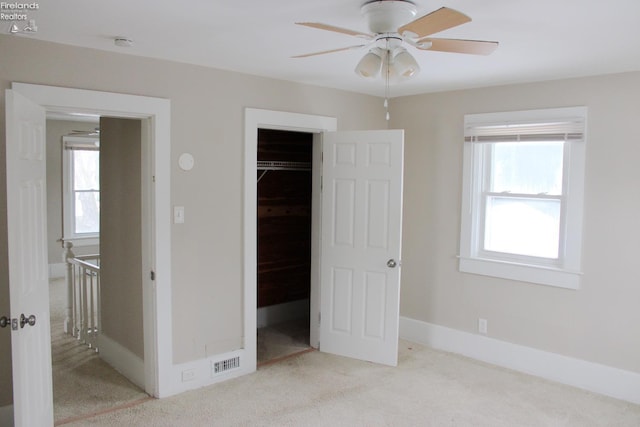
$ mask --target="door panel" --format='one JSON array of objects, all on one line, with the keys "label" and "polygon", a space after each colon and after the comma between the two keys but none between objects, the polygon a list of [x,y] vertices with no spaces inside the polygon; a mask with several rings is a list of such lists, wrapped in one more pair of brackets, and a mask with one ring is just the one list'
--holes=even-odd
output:
[{"label": "door panel", "polygon": [[[44,109],[13,90],[6,90],[6,103],[7,201],[10,296],[11,317],[17,325],[11,331],[14,399],[14,426],[44,426],[53,424],[52,384],[48,276],[48,263],[46,249],[46,175],[45,114]],[[23,313],[26,317],[35,316],[35,325],[19,324]]]},{"label": "door panel", "polygon": [[333,204],[336,210],[333,214],[334,221],[333,246],[354,247],[355,221],[355,180],[343,180],[337,179],[334,183],[334,197]]},{"label": "door panel", "polygon": [[388,268],[387,260],[399,261],[401,245],[403,130],[388,131],[336,132],[324,134],[322,234],[321,285],[321,318],[320,349],[327,352],[395,366],[397,362],[399,311],[400,270],[398,266]]},{"label": "door panel", "polygon": [[352,316],[351,312],[353,296],[353,270],[342,268],[334,268],[333,273],[331,293],[332,293],[332,302],[333,306],[331,320],[331,330],[335,333],[340,333],[351,334],[352,328],[351,322]]}]

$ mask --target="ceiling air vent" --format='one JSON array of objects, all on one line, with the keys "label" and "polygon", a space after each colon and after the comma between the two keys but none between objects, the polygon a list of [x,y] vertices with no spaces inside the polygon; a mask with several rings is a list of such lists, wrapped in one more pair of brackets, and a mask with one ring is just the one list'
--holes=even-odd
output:
[{"label": "ceiling air vent", "polygon": [[235,369],[240,367],[240,357],[238,356],[233,358],[216,362],[214,364],[213,370],[213,374],[219,374],[230,370]]}]

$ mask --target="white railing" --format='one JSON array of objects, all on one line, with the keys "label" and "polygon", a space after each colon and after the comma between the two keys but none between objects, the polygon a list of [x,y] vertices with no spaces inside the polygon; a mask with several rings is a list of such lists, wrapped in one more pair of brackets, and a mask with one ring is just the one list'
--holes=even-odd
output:
[{"label": "white railing", "polygon": [[73,336],[97,352],[97,337],[101,330],[100,295],[100,255],[75,256],[72,250],[73,244],[67,241],[64,245],[64,251],[63,258],[66,263],[67,297],[67,302],[64,329],[65,333]]}]

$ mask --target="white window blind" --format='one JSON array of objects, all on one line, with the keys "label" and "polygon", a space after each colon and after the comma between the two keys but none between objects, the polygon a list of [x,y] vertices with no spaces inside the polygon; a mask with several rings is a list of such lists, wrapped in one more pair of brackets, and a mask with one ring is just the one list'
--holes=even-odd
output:
[{"label": "white window blind", "polygon": [[76,150],[95,151],[99,151],[99,140],[93,138],[79,137],[65,137],[63,141],[65,150]]},{"label": "white window blind", "polygon": [[528,123],[508,123],[510,122],[491,124],[472,124],[465,127],[465,141],[477,143],[524,142],[576,141],[583,141],[585,124],[583,118],[577,118],[570,120]]}]

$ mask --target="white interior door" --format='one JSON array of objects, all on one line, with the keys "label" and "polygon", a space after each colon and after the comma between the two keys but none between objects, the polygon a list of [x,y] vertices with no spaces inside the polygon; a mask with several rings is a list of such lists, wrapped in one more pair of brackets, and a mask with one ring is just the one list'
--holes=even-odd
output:
[{"label": "white interior door", "polygon": [[50,331],[46,218],[46,160],[45,113],[44,109],[15,91],[6,90],[6,126],[7,200],[10,296],[13,380],[14,420],[15,426],[53,426],[53,404],[50,335]]},{"label": "white interior door", "polygon": [[397,365],[399,309],[402,204],[403,130],[326,132],[323,141],[323,157],[321,287],[321,312],[320,347],[322,351],[394,366]]}]

